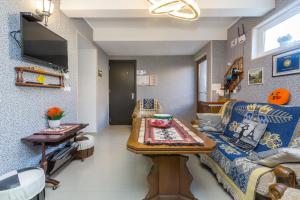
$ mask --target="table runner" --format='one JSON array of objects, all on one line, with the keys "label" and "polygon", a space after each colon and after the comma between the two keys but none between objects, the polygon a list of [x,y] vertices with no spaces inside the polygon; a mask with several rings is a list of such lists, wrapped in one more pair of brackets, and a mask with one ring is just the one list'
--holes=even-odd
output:
[{"label": "table runner", "polygon": [[76,124],[74,124],[69,125],[61,125],[60,127],[52,129],[53,128],[49,128],[41,131],[37,133],[34,133],[34,135],[62,135],[69,131],[73,130],[79,127],[81,125]]},{"label": "table runner", "polygon": [[171,127],[166,129],[157,128],[150,125],[150,118],[142,118],[141,123],[138,142],[141,143],[149,145],[163,145],[186,146],[195,146],[197,145],[202,146],[203,144],[203,140],[192,131],[188,128],[176,118],[173,119]]}]

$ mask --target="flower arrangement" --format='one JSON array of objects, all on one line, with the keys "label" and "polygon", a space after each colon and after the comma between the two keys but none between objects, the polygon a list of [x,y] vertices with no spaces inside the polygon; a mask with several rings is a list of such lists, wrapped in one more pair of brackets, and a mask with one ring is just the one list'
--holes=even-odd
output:
[{"label": "flower arrangement", "polygon": [[49,108],[46,115],[48,120],[61,120],[64,116],[64,112],[61,108],[57,107],[51,107],[53,108]]}]

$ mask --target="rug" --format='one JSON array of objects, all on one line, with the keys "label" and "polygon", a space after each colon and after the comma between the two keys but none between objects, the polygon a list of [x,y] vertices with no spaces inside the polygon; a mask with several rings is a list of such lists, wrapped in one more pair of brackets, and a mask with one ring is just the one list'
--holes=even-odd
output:
[{"label": "rug", "polygon": [[182,146],[203,146],[203,141],[200,137],[187,127],[181,122],[178,119],[174,118],[170,127],[165,129],[157,128],[150,125],[150,118],[142,118],[141,123],[139,135],[139,143],[141,143],[149,145],[159,145]]}]

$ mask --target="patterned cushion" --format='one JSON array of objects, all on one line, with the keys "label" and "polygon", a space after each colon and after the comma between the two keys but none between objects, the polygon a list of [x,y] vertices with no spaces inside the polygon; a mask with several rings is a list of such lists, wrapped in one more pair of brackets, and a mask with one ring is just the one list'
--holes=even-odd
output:
[{"label": "patterned cushion", "polygon": [[222,120],[222,127],[224,131],[225,129],[230,121],[230,120],[232,113],[232,109],[235,104],[235,102],[231,101],[233,102],[228,102],[223,105],[221,113],[222,117],[221,116]]},{"label": "patterned cushion", "polygon": [[230,139],[231,142],[242,149],[248,151],[253,150],[258,144],[261,138],[264,134],[267,127],[267,124],[261,123],[246,119],[243,120],[243,121],[233,128],[234,133],[233,138]]},{"label": "patterned cushion", "polygon": [[157,101],[154,99],[143,99],[141,102],[141,111],[156,111],[157,109]]},{"label": "patterned cushion", "polygon": [[264,135],[257,146],[253,151],[259,152],[282,147],[286,147],[294,145],[297,141],[300,135],[300,107],[286,107],[268,104],[261,103],[257,103],[235,102],[232,108],[230,119],[224,132],[227,137],[232,137],[235,133],[234,131],[239,124],[245,119],[256,121],[258,121],[261,123],[267,123],[268,126]]}]

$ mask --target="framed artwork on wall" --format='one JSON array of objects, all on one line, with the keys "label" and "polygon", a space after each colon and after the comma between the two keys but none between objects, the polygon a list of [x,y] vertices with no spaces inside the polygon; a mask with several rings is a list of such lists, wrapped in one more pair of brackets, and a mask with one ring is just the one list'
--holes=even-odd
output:
[{"label": "framed artwork on wall", "polygon": [[248,70],[248,85],[256,85],[263,84],[264,82],[264,73],[263,75],[264,71],[262,66],[261,68],[256,68]]},{"label": "framed artwork on wall", "polygon": [[273,56],[273,69],[272,76],[275,77],[288,75],[295,74],[299,74],[300,72],[300,49],[295,49],[297,50],[292,50],[287,52],[276,55]]}]

